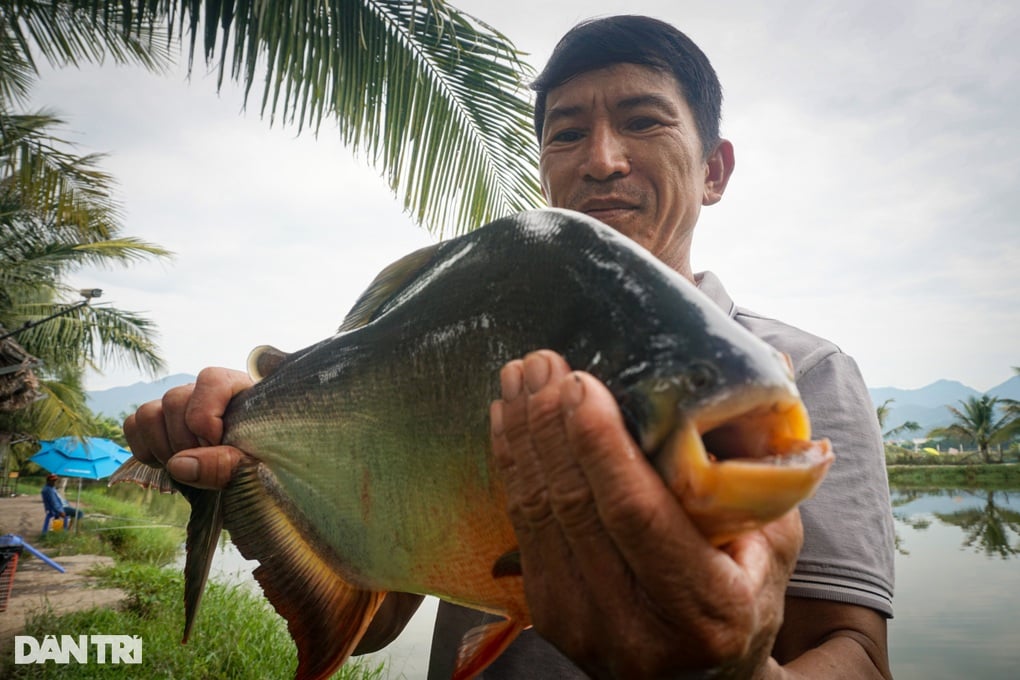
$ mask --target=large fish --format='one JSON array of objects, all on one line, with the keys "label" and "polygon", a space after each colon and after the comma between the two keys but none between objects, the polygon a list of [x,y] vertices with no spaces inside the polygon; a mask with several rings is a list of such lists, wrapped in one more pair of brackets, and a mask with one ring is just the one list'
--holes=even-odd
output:
[{"label": "large fish", "polygon": [[[559,351],[573,368],[589,371],[604,382],[615,397],[636,440],[705,535],[717,545],[781,516],[813,492],[834,457],[826,441],[810,442],[809,423],[786,358],[735,323],[687,281],[609,227],[578,213],[545,209],[501,219],[467,235],[415,252],[385,269],[355,305],[335,336],[290,355],[259,347],[248,362],[257,384],[233,398],[225,415],[224,441],[249,453],[224,492],[181,487],[193,506],[187,541],[185,640],[191,628],[220,529],[225,527],[243,555],[261,563],[254,573],[274,607],[287,621],[299,652],[298,678],[326,678],[350,655],[387,592],[431,594],[452,602],[506,616],[505,620],[472,632],[462,649],[454,677],[470,677],[485,668],[530,621],[519,571],[513,569],[516,541],[505,510],[505,495],[489,454],[488,405],[499,393],[498,371],[504,363],[541,347]],[[169,479],[135,462],[117,476],[150,483]]]}]

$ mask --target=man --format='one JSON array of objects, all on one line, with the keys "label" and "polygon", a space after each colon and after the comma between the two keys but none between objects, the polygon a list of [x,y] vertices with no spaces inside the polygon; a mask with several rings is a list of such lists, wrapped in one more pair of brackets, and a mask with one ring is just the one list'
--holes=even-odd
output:
[{"label": "man", "polygon": [[84,515],[83,511],[69,505],[56,489],[56,483],[59,477],[55,474],[49,474],[46,479],[46,483],[41,492],[42,498],[46,512],[53,517],[58,517],[65,520],[65,526],[70,528],[71,522],[71,518],[79,519]]},{"label": "man", "polygon": [[[550,205],[587,212],[638,242],[697,285],[747,328],[792,357],[817,437],[830,437],[838,458],[817,496],[797,511],[718,550],[707,544],[636,448],[607,389],[589,375],[571,371],[560,356],[542,350],[505,366],[501,374],[502,396],[490,409],[493,450],[507,490],[509,513],[520,544],[526,592],[534,623],[486,672],[485,677],[584,677],[579,668],[593,677],[704,677],[695,672],[710,668],[712,677],[888,677],[885,617],[891,616],[892,528],[880,439],[873,409],[856,365],[833,344],[735,306],[713,274],[694,275],[690,263],[691,238],[701,207],[720,201],[735,163],[732,144],[718,135],[722,90],[708,60],[686,36],[667,24],[643,17],[615,17],[582,24],[563,37],[536,83],[536,129],[541,145],[540,175]],[[219,445],[222,414],[229,397],[250,383],[242,373],[206,368],[195,386],[171,390],[162,401],[145,405],[124,424],[136,457],[163,465],[182,482],[212,487],[224,486],[241,452]],[[479,623],[484,615],[440,604],[429,677],[448,676],[461,634]],[[385,645],[400,631],[421,598],[393,594],[386,599],[358,652]]]}]

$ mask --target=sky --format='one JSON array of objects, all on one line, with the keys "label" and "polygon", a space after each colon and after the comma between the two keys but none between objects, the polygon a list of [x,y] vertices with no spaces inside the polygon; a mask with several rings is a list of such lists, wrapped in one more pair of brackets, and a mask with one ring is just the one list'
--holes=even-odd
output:
[{"label": "sky", "polygon": [[[461,0],[451,3],[504,32],[539,70],[561,35],[581,19],[619,13],[641,13],[669,21],[688,34],[710,57],[724,88],[722,134],[736,146],[736,171],[720,204],[702,210],[692,256],[694,269],[717,272],[737,303],[828,338],[856,359],[869,387],[919,388],[940,379],[956,380],[983,392],[1009,379],[1020,362],[1020,173],[1020,6],[1011,0],[962,2],[931,0],[737,2],[519,0]],[[379,173],[342,146],[335,129],[325,124],[318,136],[260,119],[256,100],[243,112],[240,87],[229,83],[217,94],[214,75],[198,64],[189,80],[182,67],[164,76],[110,65],[45,71],[34,91],[33,105],[57,111],[68,123],[63,135],[84,152],[106,153],[102,167],[117,179],[126,233],[174,250],[175,258],[113,270],[89,269],[72,274],[73,286],[104,289],[101,301],[143,313],[156,322],[168,373],[195,373],[209,364],[243,369],[249,351],[260,343],[296,350],[332,334],[354,301],[382,267],[434,239],[402,212]],[[153,379],[133,368],[110,363],[87,378],[87,388],[95,390]]]}]

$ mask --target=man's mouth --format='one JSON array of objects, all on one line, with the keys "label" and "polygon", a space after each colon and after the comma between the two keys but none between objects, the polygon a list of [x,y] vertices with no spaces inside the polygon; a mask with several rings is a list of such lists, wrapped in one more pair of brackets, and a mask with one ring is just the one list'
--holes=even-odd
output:
[{"label": "man's mouth", "polygon": [[639,207],[632,203],[617,199],[594,199],[583,202],[579,211],[601,220],[618,216],[637,210]]}]

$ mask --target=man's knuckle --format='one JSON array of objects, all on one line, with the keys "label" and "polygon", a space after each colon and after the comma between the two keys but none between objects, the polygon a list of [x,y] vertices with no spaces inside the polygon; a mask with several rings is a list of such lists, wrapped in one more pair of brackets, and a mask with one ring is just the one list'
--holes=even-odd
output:
[{"label": "man's knuckle", "polygon": [[549,494],[549,503],[553,513],[568,532],[575,533],[586,533],[594,531],[600,524],[599,516],[590,487],[583,485],[557,489]]},{"label": "man's knuckle", "polygon": [[511,502],[509,508],[511,517],[518,517],[530,526],[540,527],[555,520],[549,501],[549,496],[546,490],[540,489],[517,499]]}]

